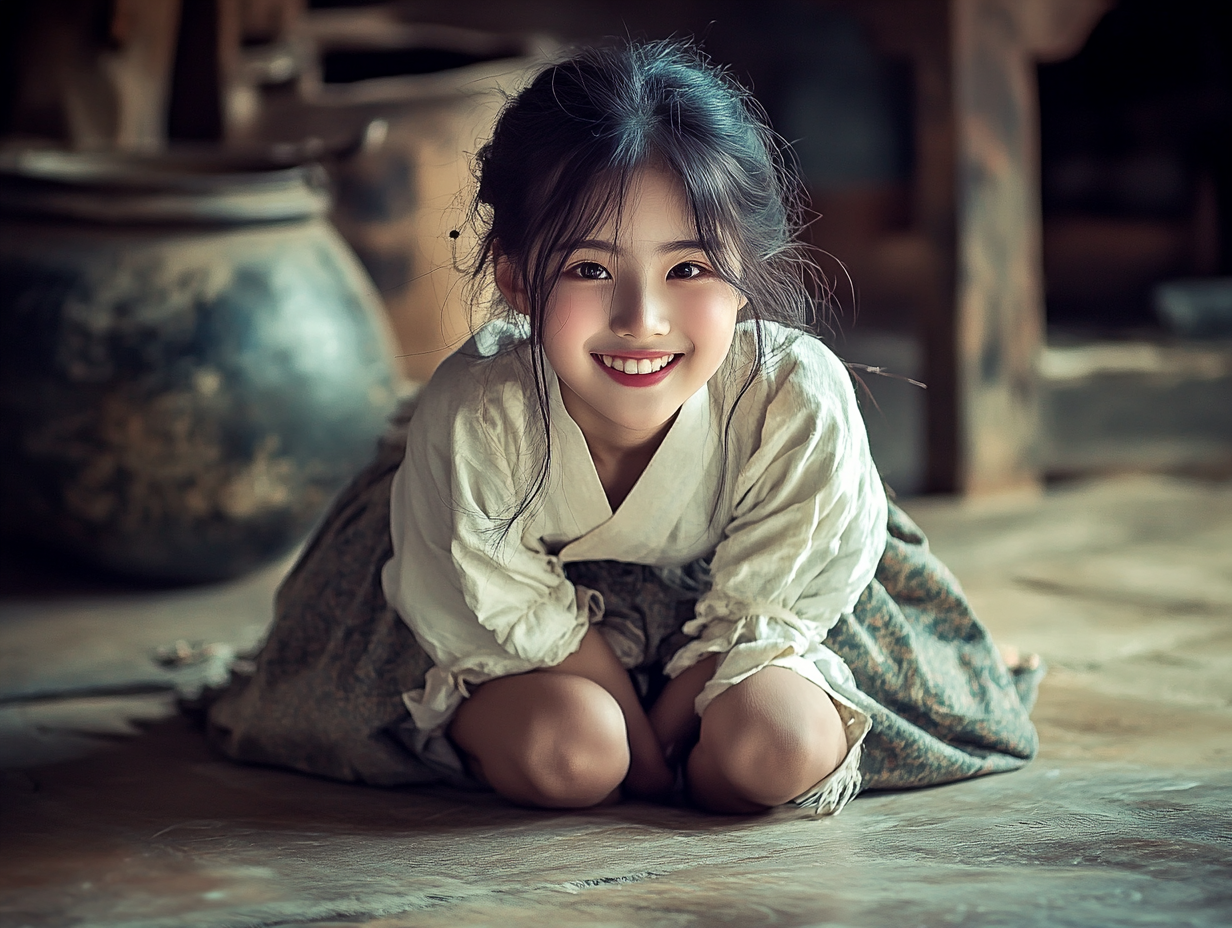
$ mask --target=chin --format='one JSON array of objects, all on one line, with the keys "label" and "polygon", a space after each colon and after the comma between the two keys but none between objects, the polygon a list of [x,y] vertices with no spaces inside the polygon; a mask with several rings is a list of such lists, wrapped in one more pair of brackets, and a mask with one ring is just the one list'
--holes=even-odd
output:
[{"label": "chin", "polygon": [[674,410],[662,416],[649,416],[644,414],[635,418],[626,416],[622,417],[612,416],[611,420],[621,427],[632,431],[647,432],[661,428],[669,422],[678,410]]}]

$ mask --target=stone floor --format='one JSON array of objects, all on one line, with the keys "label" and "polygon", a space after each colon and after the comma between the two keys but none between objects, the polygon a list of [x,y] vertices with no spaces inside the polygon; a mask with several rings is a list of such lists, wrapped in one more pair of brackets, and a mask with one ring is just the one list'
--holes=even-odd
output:
[{"label": "stone floor", "polygon": [[1010,925],[1043,926],[1222,926],[1232,923],[1232,483],[1127,477],[1058,488],[1046,494],[975,505],[925,499],[907,503],[1001,642],[1042,654],[1050,666],[1035,714],[1043,742],[1041,757],[1021,772],[925,790],[864,795],[836,818],[814,819],[795,810],[734,819],[633,803],[582,813],[535,812],[507,806],[490,795],[352,787],[270,769],[239,767],[213,756],[165,692],[172,674],[150,660],[155,648],[180,638],[245,645],[259,638],[281,565],[234,585],[185,591],[129,591],[7,566],[0,614],[0,926],[407,926],[822,926]]}]

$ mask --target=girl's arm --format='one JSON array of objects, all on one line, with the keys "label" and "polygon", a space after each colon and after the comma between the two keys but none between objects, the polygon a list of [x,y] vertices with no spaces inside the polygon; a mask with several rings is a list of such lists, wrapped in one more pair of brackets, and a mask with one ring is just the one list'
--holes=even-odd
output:
[{"label": "girl's arm", "polygon": [[681,673],[668,683],[649,713],[649,721],[669,766],[688,751],[697,738],[701,721],[695,710],[694,703],[709,679],[713,676],[717,657],[712,655],[701,660]]},{"label": "girl's arm", "polygon": [[547,672],[568,673],[586,678],[604,688],[617,702],[623,713],[628,733],[631,760],[625,786],[634,795],[650,798],[662,796],[670,792],[674,784],[674,777],[664,758],[660,743],[641,705],[628,674],[598,630],[592,626],[585,634],[578,650],[553,667],[546,668]]}]

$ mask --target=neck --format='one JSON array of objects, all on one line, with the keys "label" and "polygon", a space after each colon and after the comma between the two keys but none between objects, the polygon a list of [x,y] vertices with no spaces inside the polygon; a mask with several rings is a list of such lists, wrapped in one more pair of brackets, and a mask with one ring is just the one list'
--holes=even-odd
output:
[{"label": "neck", "polygon": [[583,430],[591,457],[611,508],[614,512],[622,503],[639,479],[665,437],[673,422],[669,421],[653,433],[640,438],[614,442],[593,438]]},{"label": "neck", "polygon": [[583,434],[594,465],[611,508],[614,512],[625,499],[642,474],[670,429],[679,411],[666,422],[651,430],[629,430],[607,420],[600,421],[591,410],[561,382],[561,397],[567,411]]},{"label": "neck", "polygon": [[613,460],[643,455],[652,456],[668,432],[676,417],[676,415],[655,429],[647,431],[589,429],[578,422],[593,457]]}]

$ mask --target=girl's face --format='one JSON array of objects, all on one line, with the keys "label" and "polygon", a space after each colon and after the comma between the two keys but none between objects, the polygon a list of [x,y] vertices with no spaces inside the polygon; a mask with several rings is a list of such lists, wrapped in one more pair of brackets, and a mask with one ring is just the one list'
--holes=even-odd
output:
[{"label": "girl's face", "polygon": [[[682,185],[672,173],[648,167],[633,175],[618,223],[613,216],[568,257],[545,310],[542,337],[545,355],[558,377],[564,405],[590,442],[626,448],[652,439],[666,431],[680,407],[714,375],[728,353],[743,295],[717,275],[714,264],[700,246]],[[498,283],[515,307],[522,307],[506,285],[510,275],[498,275]]]}]

